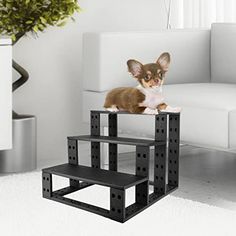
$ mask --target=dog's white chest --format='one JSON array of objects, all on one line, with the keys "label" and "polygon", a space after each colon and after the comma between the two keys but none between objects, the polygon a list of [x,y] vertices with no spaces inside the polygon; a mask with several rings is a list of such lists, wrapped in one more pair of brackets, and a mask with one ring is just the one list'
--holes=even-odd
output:
[{"label": "dog's white chest", "polygon": [[139,105],[147,107],[154,109],[156,109],[159,104],[163,103],[164,99],[163,95],[162,94],[161,89],[149,89],[143,88],[138,86],[137,88],[145,95],[145,100]]}]

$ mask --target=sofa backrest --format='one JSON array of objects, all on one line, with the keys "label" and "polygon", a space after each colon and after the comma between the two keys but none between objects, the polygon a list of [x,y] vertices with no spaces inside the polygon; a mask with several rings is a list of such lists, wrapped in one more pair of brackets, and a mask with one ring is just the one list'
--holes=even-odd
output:
[{"label": "sofa backrest", "polygon": [[236,83],[236,23],[213,23],[211,29],[211,82],[224,83]]},{"label": "sofa backrest", "polygon": [[143,63],[155,62],[162,52],[169,52],[171,55],[171,61],[170,68],[165,81],[166,84],[187,83],[193,83],[210,82],[210,30],[163,30],[152,32],[121,32],[85,33],[83,37],[83,78],[85,90],[100,91],[105,91],[120,86],[136,86],[136,80],[131,78],[127,71],[127,67],[126,63],[128,59],[136,59]]}]

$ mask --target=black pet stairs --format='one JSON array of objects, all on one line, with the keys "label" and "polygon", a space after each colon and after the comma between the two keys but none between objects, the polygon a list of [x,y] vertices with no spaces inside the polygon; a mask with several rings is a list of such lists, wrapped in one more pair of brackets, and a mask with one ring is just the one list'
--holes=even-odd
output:
[{"label": "black pet stairs", "polygon": [[[113,113],[106,111],[91,111],[91,112],[91,135],[68,137],[68,163],[48,168],[42,170],[42,183],[43,197],[49,199],[98,214],[116,221],[124,222],[142,211],[173,191],[178,188],[179,173],[179,145],[180,113],[161,113],[157,115],[152,115],[155,119],[155,139],[152,140],[117,137],[117,116],[123,114],[138,115],[124,112]],[[67,198],[66,195],[90,186],[96,184],[105,186],[110,188],[110,210],[106,209],[72,199]],[[118,158],[117,148],[118,144],[132,145],[136,146],[136,164],[135,175],[117,172],[117,156]],[[78,150],[78,140],[91,142],[91,167],[79,165]],[[101,169],[100,146],[100,142],[109,143],[109,170]],[[52,175],[58,175],[69,179],[69,186],[53,192],[52,181]],[[100,136],[100,114],[108,114],[109,136]],[[135,203],[125,208],[125,190],[135,185]],[[150,147],[154,145],[154,181],[149,181],[149,169]],[[149,185],[153,185],[154,189],[153,193],[149,194]],[[167,138],[167,126],[168,128],[168,141]]]}]

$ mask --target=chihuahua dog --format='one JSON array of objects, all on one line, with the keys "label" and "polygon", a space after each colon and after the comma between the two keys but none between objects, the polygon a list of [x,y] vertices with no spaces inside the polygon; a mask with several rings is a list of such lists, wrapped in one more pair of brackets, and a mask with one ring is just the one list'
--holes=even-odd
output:
[{"label": "chihuahua dog", "polygon": [[158,114],[159,111],[164,112],[180,112],[181,108],[173,108],[169,106],[164,102],[164,98],[162,94],[162,87],[164,80],[165,75],[169,68],[170,60],[170,54],[166,52],[162,53],[155,63],[150,63],[144,65],[138,61],[132,59],[127,61],[128,70],[131,74],[137,81],[139,84],[136,88],[128,87],[124,87],[116,88],[110,91],[107,95],[105,101],[104,108],[109,111],[114,112],[121,110],[133,113]]}]

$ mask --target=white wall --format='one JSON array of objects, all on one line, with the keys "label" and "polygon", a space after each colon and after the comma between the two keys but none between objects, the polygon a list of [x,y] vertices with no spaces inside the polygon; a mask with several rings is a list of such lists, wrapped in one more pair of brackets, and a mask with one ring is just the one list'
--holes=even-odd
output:
[{"label": "white wall", "polygon": [[83,32],[92,31],[118,31],[141,30],[152,30],[164,28],[166,24],[166,18],[164,5],[164,1],[150,0],[131,0],[121,1],[101,0],[97,1],[91,0],[81,0],[80,3],[83,10],[76,19],[76,23],[71,23],[62,28],[52,28],[40,35],[36,40],[31,37],[23,38],[18,44],[14,46],[14,58],[30,72],[30,80],[14,94],[14,107],[17,112],[32,114],[36,115],[38,120],[38,159],[66,158],[66,136],[71,135],[82,134],[86,132],[86,128],[81,122],[81,108],[82,104],[81,100],[82,82],[81,72],[82,58],[82,36]]},{"label": "white wall", "polygon": [[11,69],[12,53],[11,39],[6,39],[0,38],[0,150],[4,150],[9,149],[12,147],[12,96],[11,90],[12,71]]}]

